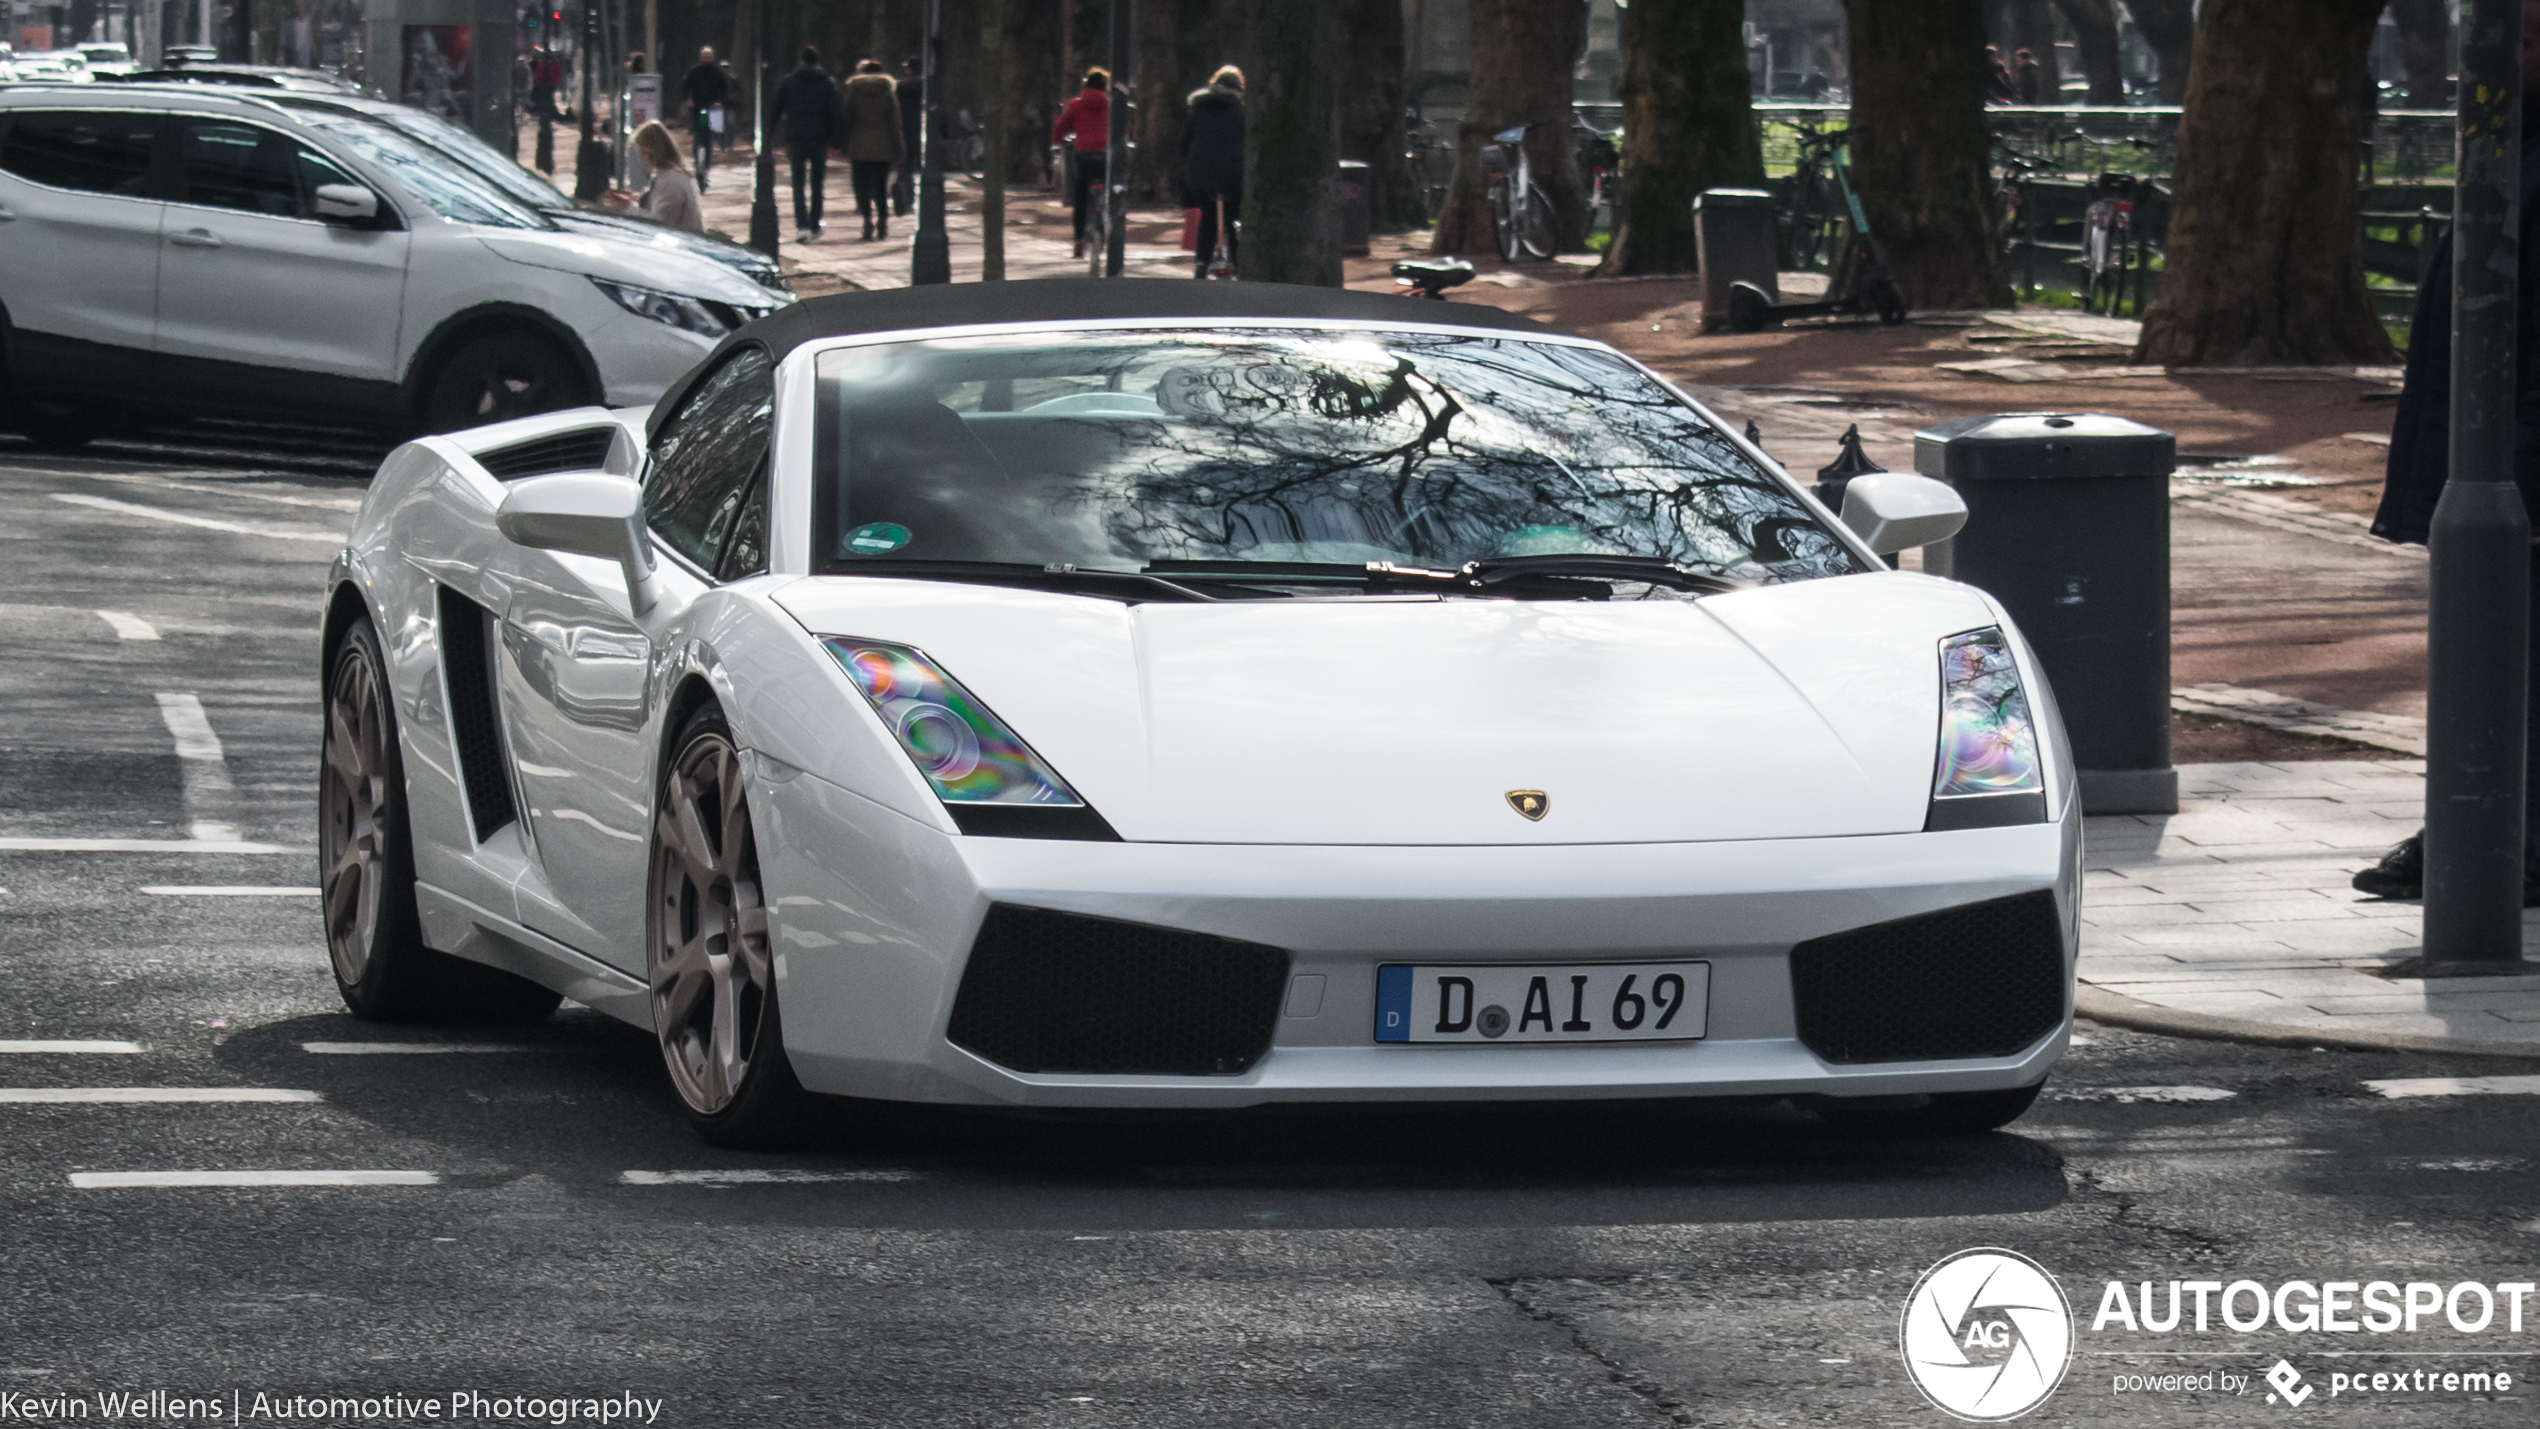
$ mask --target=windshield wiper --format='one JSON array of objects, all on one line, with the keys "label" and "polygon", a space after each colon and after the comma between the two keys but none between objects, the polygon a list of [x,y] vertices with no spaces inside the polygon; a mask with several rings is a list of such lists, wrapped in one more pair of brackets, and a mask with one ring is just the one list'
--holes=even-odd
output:
[{"label": "windshield wiper", "polygon": [[1702,593],[1721,593],[1745,588],[1739,583],[1722,577],[1689,570],[1663,558],[1620,554],[1579,552],[1485,558],[1467,563],[1457,575],[1457,584],[1478,591],[1544,578],[1579,578],[1646,583]]},{"label": "windshield wiper", "polygon": [[1144,565],[1142,572],[1152,575],[1282,585],[1343,582],[1363,585],[1421,590],[1443,590],[1456,579],[1456,572],[1383,562],[1290,562],[1231,560],[1156,560]]},{"label": "windshield wiper", "polygon": [[1101,596],[1133,603],[1144,601],[1211,602],[1222,598],[1149,573],[1085,568],[1056,563],[1038,566],[1021,563],[891,559],[831,564],[824,574],[952,581]]}]

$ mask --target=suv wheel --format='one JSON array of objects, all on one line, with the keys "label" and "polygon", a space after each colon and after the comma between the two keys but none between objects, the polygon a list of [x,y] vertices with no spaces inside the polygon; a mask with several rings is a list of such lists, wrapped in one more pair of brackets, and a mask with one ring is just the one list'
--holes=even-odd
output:
[{"label": "suv wheel", "polygon": [[443,433],[590,404],[596,400],[578,363],[556,340],[522,329],[498,329],[463,339],[443,358],[424,389],[422,415],[427,432]]}]

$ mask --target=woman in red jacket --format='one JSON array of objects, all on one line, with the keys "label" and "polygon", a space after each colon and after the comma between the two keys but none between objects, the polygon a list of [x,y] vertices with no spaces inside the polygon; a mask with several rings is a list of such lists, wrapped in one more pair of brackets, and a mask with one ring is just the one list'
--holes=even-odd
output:
[{"label": "woman in red jacket", "polygon": [[1086,72],[1083,89],[1066,104],[1053,126],[1051,142],[1063,143],[1072,132],[1071,196],[1074,210],[1075,257],[1085,257],[1086,233],[1092,204],[1105,193],[1107,173],[1108,108],[1108,70],[1098,66]]}]

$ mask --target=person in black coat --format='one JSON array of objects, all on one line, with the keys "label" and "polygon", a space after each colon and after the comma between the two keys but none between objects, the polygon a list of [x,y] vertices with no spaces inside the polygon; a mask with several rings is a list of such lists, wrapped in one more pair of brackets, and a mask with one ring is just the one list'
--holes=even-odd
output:
[{"label": "person in black coat", "polygon": [[771,109],[771,127],[781,134],[790,159],[797,241],[809,242],[824,232],[825,171],[828,148],[842,116],[837,83],[820,65],[816,49],[806,47],[801,53],[798,67],[779,83]]},{"label": "person in black coat", "polygon": [[1233,226],[1239,218],[1244,174],[1244,76],[1232,65],[1219,68],[1209,84],[1187,97],[1180,160],[1187,206],[1200,209],[1196,249],[1196,277],[1205,279],[1218,242],[1221,199],[1230,258],[1235,244]]},{"label": "person in black coat", "polygon": [[[2402,544],[2427,544],[2434,512],[2449,474],[2453,284],[2452,244],[2447,234],[2439,243],[2420,289],[2412,320],[2401,396],[2394,418],[2383,496],[2371,529],[2375,536]],[[2528,512],[2540,512],[2540,246],[2540,143],[2526,143],[2522,153],[2514,474]],[[2352,879],[2355,889],[2377,897],[2411,899],[2422,897],[2422,829]],[[2540,719],[2530,719],[2526,763],[2525,906],[2540,906],[2540,843],[2529,831],[2540,814],[2540,736]],[[2540,716],[2540,561],[2534,562],[2530,715]],[[2540,34],[2525,33],[2526,79],[2540,78]],[[2540,95],[2527,97],[2522,132],[2540,136]]]}]

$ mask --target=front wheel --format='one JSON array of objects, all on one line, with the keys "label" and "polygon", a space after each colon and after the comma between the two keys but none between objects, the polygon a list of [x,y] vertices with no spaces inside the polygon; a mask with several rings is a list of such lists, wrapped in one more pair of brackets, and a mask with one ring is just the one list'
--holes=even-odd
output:
[{"label": "front wheel", "polygon": [[1536,260],[1545,260],[1551,257],[1557,245],[1553,208],[1548,195],[1540,186],[1529,184],[1527,208],[1516,228],[1516,244],[1525,255]]},{"label": "front wheel", "polygon": [[768,1149],[789,1145],[797,1136],[810,1102],[785,1055],[767,907],[737,747],[721,714],[709,707],[690,718],[677,738],[659,789],[648,884],[646,935],[648,979],[658,1042],[671,1081],[697,1131],[719,1146]]},{"label": "front wheel", "polygon": [[1504,261],[1515,262],[1520,251],[1508,188],[1505,182],[1492,184],[1487,196],[1494,232],[1494,246]]},{"label": "front wheel", "polygon": [[585,405],[597,400],[578,362],[553,339],[522,329],[501,329],[466,338],[442,359],[425,389],[422,416],[428,433],[444,433]]}]

